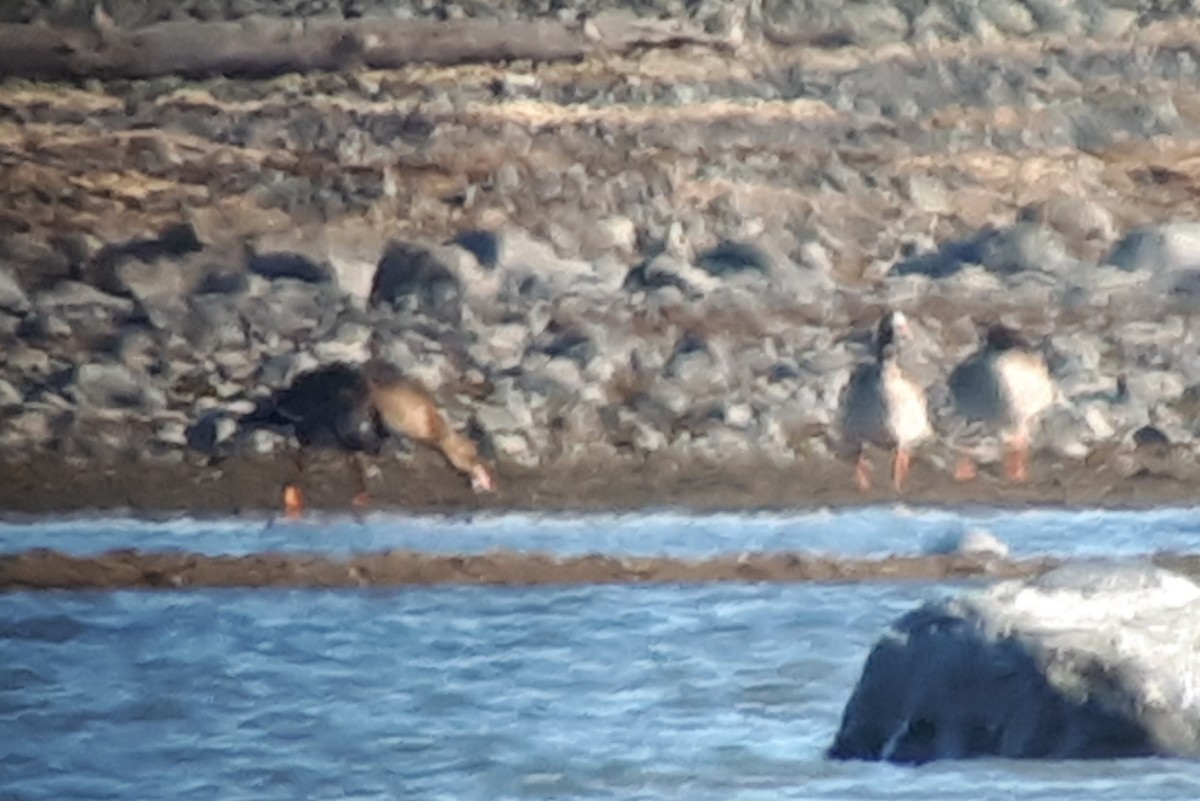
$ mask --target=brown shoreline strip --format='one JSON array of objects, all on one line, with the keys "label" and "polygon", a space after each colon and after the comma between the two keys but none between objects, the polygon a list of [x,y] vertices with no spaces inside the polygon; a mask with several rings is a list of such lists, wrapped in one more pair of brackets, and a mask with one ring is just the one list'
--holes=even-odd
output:
[{"label": "brown shoreline strip", "polygon": [[782,582],[847,582],[1027,577],[1061,565],[1061,558],[1043,557],[1025,560],[1004,560],[969,554],[859,558],[820,556],[791,552],[731,554],[695,560],[666,557],[588,555],[564,556],[533,552],[493,551],[480,554],[437,554],[400,550],[336,558],[318,554],[263,553],[238,556],[212,556],[190,553],[150,553],[128,550],[81,557],[41,549],[0,557],[0,591],[71,589],[168,589],[234,587],[334,588],[339,587],[460,585],[526,586],[631,583]]}]

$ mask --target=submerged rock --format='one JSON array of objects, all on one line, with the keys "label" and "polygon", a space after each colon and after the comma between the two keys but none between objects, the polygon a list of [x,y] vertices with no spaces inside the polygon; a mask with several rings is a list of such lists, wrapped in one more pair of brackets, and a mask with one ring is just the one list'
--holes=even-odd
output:
[{"label": "submerged rock", "polygon": [[875,646],[845,710],[829,757],[919,763],[935,759],[992,756],[1035,758],[1113,758],[1155,755],[1200,756],[1200,624],[1200,588],[1185,577],[1152,567],[1087,564],[1063,567],[1035,579],[1006,582],[939,603],[930,603],[901,617]]}]

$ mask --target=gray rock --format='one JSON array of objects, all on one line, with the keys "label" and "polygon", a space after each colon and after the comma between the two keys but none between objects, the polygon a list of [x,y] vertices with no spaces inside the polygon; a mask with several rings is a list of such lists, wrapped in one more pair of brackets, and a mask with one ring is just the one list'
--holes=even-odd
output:
[{"label": "gray rock", "polygon": [[50,373],[53,365],[49,354],[44,350],[23,343],[19,343],[7,350],[5,356],[7,368],[23,376],[44,377]]},{"label": "gray rock", "polygon": [[134,303],[129,299],[110,294],[90,285],[74,281],[62,281],[50,288],[37,293],[34,299],[35,306],[39,309],[51,312],[67,312],[84,309],[98,309],[117,314],[129,314],[134,309]]},{"label": "gray rock", "polygon": [[158,427],[156,433],[157,442],[175,448],[181,448],[187,446],[189,440],[187,426],[181,422],[173,420],[162,422]]},{"label": "gray rock", "polygon": [[121,288],[138,301],[153,325],[161,329],[178,329],[186,311],[186,298],[201,282],[203,275],[203,267],[195,262],[180,262],[163,259],[148,262],[137,259],[128,259],[115,267],[115,276]]},{"label": "gray rock", "polygon": [[[274,338],[293,340],[300,338],[322,338],[337,321],[343,298],[328,286],[290,280],[270,282],[259,292],[253,292],[238,305],[251,335],[260,341],[269,342]],[[209,306],[210,311],[217,311]]]},{"label": "gray rock", "polygon": [[369,356],[369,345],[372,335],[372,329],[366,325],[347,321],[339,324],[329,338],[321,340],[313,345],[312,351],[319,363],[326,364],[339,361],[358,363],[366,361]]},{"label": "gray rock", "polygon": [[1040,210],[1040,215],[1045,223],[1057,231],[1072,248],[1076,256],[1090,255],[1089,245],[1108,246],[1114,237],[1115,225],[1112,214],[1105,207],[1089,199],[1059,194],[1047,201]]},{"label": "gray rock", "polygon": [[1021,222],[984,241],[982,249],[982,262],[988,269],[1001,274],[1032,270],[1056,272],[1070,262],[1062,242],[1053,230],[1037,223]]},{"label": "gray rock", "polygon": [[54,439],[54,421],[61,412],[44,405],[27,405],[19,411],[0,421],[0,453],[24,453],[27,449],[44,447]]},{"label": "gray rock", "polygon": [[137,375],[124,366],[112,364],[84,364],[76,369],[72,389],[77,402],[102,409],[124,409],[141,412],[162,410],[166,405],[166,398],[162,390],[152,385],[145,377]]},{"label": "gray rock", "polygon": [[13,384],[6,380],[0,378],[0,409],[10,406],[17,406],[21,404],[23,400],[23,395]]},{"label": "gray rock", "polygon": [[1171,223],[1135,229],[1125,236],[1110,252],[1106,262],[1124,270],[1146,270],[1156,274],[1181,270],[1200,269],[1200,223]]},{"label": "gray rock", "polygon": [[[191,299],[182,330],[182,334],[194,352],[205,354],[223,348],[246,348],[248,326],[236,307],[223,295],[197,295]],[[257,319],[262,323],[262,314]]]},{"label": "gray rock", "polygon": [[121,333],[116,348],[116,356],[124,366],[135,372],[144,373],[152,372],[159,363],[159,346],[152,333],[142,328],[135,328],[131,327]]},{"label": "gray rock", "polygon": [[10,269],[0,263],[0,312],[16,315],[25,315],[31,308],[31,304],[25,292]]},{"label": "gray rock", "polygon": [[992,756],[1038,758],[1116,758],[1155,755],[1200,756],[1200,699],[1194,691],[1200,674],[1200,588],[1185,577],[1145,565],[1081,564],[1058,569],[1035,579],[1010,581],[941,602],[931,603],[901,617],[872,649],[828,754],[834,758],[919,763],[935,759]]},{"label": "gray rock", "polygon": [[241,439],[241,450],[256,455],[270,455],[288,446],[288,438],[280,433],[261,428],[248,431]]},{"label": "gray rock", "polygon": [[255,377],[256,383],[271,389],[278,389],[290,384],[297,375],[317,368],[320,363],[313,355],[302,352],[294,352],[276,355],[262,361]]}]

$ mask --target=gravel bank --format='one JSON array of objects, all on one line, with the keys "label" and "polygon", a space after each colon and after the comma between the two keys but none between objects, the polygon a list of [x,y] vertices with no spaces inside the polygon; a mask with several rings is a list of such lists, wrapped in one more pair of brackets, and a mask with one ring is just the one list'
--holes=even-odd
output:
[{"label": "gravel bank", "polygon": [[[487,504],[586,506],[582,491],[555,490],[566,476],[586,476],[592,504],[646,502],[731,506],[851,502],[850,465],[837,456],[837,400],[883,308],[903,309],[919,333],[914,369],[936,400],[947,373],[978,346],[978,324],[999,319],[1019,327],[1045,350],[1063,398],[1041,423],[1030,487],[1007,487],[989,477],[972,489],[948,481],[953,449],[940,437],[919,452],[914,499],[1079,502],[1187,501],[1195,497],[1200,421],[1200,350],[1193,318],[1200,302],[1200,220],[1194,188],[1199,163],[1198,24],[1187,3],[1029,3],[949,4],[627,3],[627,12],[682,21],[721,37],[726,47],[663,48],[572,63],[504,63],[284,76],[270,80],[0,81],[0,439],[7,509],[77,507],[82,496],[102,507],[218,508],[201,487],[251,464],[269,465],[249,490],[228,484],[225,507],[274,505],[291,468],[293,431],[247,424],[245,418],[307,371],[365,360],[374,341],[389,359],[431,388],[455,426],[469,429],[511,483],[496,499],[476,499],[435,458],[395,443],[375,458],[379,501],[421,507]],[[269,8],[280,14],[531,17],[550,12],[530,3],[197,3],[110,2],[113,24],[129,27],[173,18],[226,19]],[[26,3],[6,10],[6,22],[86,23],[83,3]],[[622,489],[652,473],[650,465],[673,465],[676,477],[627,496]],[[319,504],[342,505],[341,492],[302,475]],[[555,3],[557,18],[584,22],[595,8]],[[172,475],[183,489],[143,490],[152,475]]]}]

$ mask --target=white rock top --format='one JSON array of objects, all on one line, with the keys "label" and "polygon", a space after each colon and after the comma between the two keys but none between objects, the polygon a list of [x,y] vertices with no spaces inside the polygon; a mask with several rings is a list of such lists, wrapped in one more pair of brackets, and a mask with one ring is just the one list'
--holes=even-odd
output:
[{"label": "white rock top", "polygon": [[1200,586],[1187,578],[1149,565],[1119,566],[1083,563],[1062,568],[1031,582],[1016,579],[952,601],[951,608],[977,620],[990,637],[1019,639],[1043,667],[1047,680],[1066,695],[1082,699],[1088,696],[1122,707],[1141,720],[1161,742],[1176,747],[1200,738]]}]

